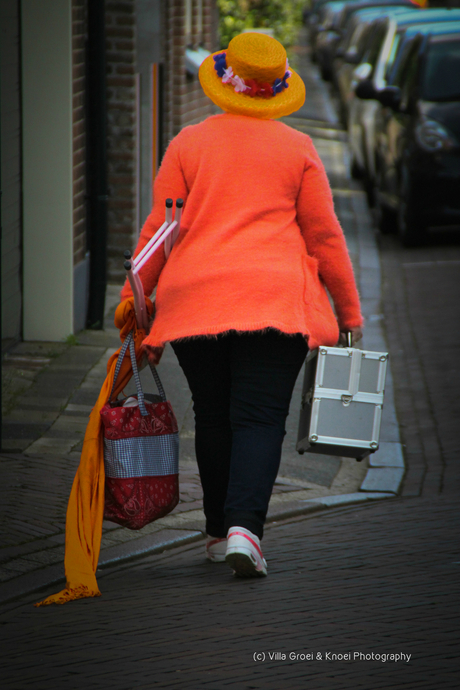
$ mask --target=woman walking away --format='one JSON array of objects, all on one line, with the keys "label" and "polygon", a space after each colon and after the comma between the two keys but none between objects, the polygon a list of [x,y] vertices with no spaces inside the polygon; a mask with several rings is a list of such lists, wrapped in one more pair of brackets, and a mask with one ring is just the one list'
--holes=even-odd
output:
[{"label": "woman walking away", "polygon": [[[325,171],[309,137],[275,120],[299,109],[305,100],[305,87],[300,77],[289,67],[282,44],[263,34],[247,33],[234,37],[226,50],[208,57],[200,67],[199,78],[206,95],[225,112],[183,129],[170,143],[154,185],[154,206],[143,228],[135,254],[139,253],[162,223],[166,197],[181,198],[185,201],[180,233],[167,261],[162,249],[139,271],[148,297],[157,285],[155,318],[144,344],[151,361],[157,361],[166,342],[171,343],[192,391],[196,428],[196,454],[202,485],[207,534],[206,555],[212,561],[226,561],[238,576],[266,576],[267,568],[260,544],[272,489],[279,469],[285,424],[293,388],[309,347],[334,344],[350,330],[355,343],[361,336],[362,319],[356,285],[342,230],[334,213],[332,197]],[[128,283],[122,290],[122,300],[132,296]],[[329,291],[335,306],[335,317],[325,289]]]}]

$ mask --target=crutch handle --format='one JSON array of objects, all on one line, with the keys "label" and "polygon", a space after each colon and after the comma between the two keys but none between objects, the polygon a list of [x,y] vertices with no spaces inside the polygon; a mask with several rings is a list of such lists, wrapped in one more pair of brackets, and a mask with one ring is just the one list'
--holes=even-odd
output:
[{"label": "crutch handle", "polygon": [[148,316],[146,311],[145,300],[142,283],[139,276],[134,273],[132,260],[125,260],[124,265],[127,272],[127,276],[133,293],[136,319],[138,327],[148,331]]},{"label": "crutch handle", "polygon": [[[166,201],[165,222],[171,224],[173,217],[173,199],[169,197]],[[164,244],[164,248],[166,259],[168,257],[172,248],[172,236],[171,234],[166,237]]]}]

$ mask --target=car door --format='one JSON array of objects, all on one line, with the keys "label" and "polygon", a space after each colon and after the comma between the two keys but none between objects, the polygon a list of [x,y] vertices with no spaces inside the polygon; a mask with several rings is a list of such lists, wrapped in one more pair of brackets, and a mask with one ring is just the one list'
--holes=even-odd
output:
[{"label": "car door", "polygon": [[396,208],[398,204],[398,199],[401,165],[407,152],[408,132],[411,125],[413,98],[416,88],[421,37],[417,37],[408,45],[405,57],[401,60],[398,71],[395,77],[393,84],[401,89],[401,99],[399,107],[395,109],[385,108],[386,125],[384,140],[385,149],[379,153],[383,160],[382,177],[383,187],[381,191],[385,193],[389,205]]}]

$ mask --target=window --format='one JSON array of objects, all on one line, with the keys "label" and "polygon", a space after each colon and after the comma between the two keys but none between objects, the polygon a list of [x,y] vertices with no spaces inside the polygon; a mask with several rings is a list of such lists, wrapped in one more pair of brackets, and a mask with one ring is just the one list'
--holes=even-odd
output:
[{"label": "window", "polygon": [[374,68],[381,50],[386,33],[386,25],[380,25],[373,30],[365,55],[363,57],[363,62],[369,63]]},{"label": "window", "polygon": [[401,40],[401,33],[399,32],[394,36],[390,51],[385,69],[385,80],[388,81],[389,76],[393,66],[395,59]]},{"label": "window", "polygon": [[422,98],[429,101],[456,100],[460,100],[460,40],[441,40],[433,41],[429,46],[423,71],[422,86]]},{"label": "window", "polygon": [[192,44],[192,0],[185,0],[185,37],[187,45]]},{"label": "window", "polygon": [[408,55],[401,72],[401,110],[406,110],[415,93],[417,86],[417,80],[419,61],[419,50],[420,42],[416,40]]},{"label": "window", "polygon": [[420,42],[413,39],[402,46],[399,58],[395,63],[395,68],[392,77],[391,83],[396,86],[402,87],[408,67],[409,61],[416,47],[417,50]]},{"label": "window", "polygon": [[203,31],[203,0],[196,0],[197,10],[197,25],[196,23],[198,38],[198,42],[200,42],[201,43],[203,39],[202,35]]}]

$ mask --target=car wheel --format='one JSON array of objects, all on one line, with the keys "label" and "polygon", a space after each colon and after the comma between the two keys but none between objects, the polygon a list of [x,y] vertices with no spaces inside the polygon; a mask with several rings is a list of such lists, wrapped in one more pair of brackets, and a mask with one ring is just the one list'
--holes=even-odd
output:
[{"label": "car wheel", "polygon": [[382,203],[377,185],[376,187],[375,185],[373,194],[375,201],[375,205],[374,210],[376,223],[379,230],[382,234],[395,234],[397,230],[397,215],[394,210]]},{"label": "car wheel", "polygon": [[403,169],[401,179],[398,211],[397,215],[398,221],[398,233],[403,246],[412,247],[422,244],[426,233],[426,226],[419,215],[416,210],[416,205],[413,191],[411,187],[409,174],[407,170]]},{"label": "car wheel", "polygon": [[321,76],[324,81],[331,81],[332,77],[331,71],[326,66],[322,65],[320,65],[320,72]]},{"label": "car wheel", "polygon": [[385,189],[385,181],[382,167],[376,160],[376,178],[374,181],[373,189],[374,209],[374,218],[379,231],[383,234],[395,234],[397,231],[397,216],[396,211],[384,203],[384,198],[380,190]]},{"label": "car wheel", "polygon": [[350,166],[350,171],[352,178],[357,180],[362,179],[363,175],[363,171],[359,165],[358,164],[354,156],[353,155]]},{"label": "car wheel", "polygon": [[365,172],[363,178],[363,185],[369,207],[371,208],[375,207],[376,200],[375,197],[375,187],[372,181],[366,171]]}]

